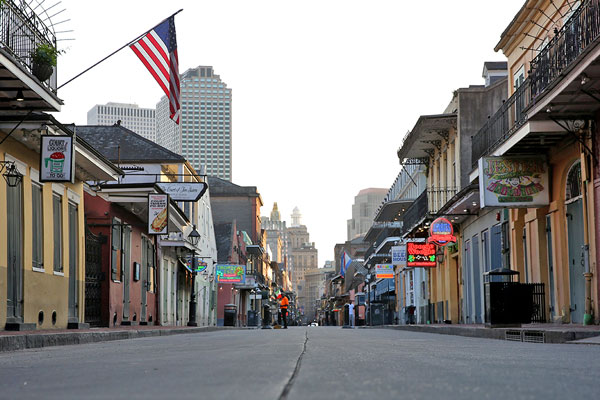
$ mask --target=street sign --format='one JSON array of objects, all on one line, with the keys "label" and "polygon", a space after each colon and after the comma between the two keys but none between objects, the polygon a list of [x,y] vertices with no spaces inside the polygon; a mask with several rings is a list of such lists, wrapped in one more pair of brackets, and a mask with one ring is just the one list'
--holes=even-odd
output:
[{"label": "street sign", "polygon": [[406,250],[406,244],[400,244],[402,245],[393,246],[391,249],[392,260],[392,264],[401,268],[405,268],[406,266],[407,257]]}]

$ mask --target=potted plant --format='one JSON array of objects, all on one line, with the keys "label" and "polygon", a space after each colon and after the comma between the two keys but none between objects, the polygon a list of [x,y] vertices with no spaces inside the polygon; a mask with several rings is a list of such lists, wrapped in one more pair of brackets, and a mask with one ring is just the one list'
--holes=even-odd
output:
[{"label": "potted plant", "polygon": [[31,54],[32,60],[32,73],[41,81],[45,81],[50,78],[53,72],[53,67],[57,66],[57,57],[61,52],[53,46],[49,44],[39,44]]}]

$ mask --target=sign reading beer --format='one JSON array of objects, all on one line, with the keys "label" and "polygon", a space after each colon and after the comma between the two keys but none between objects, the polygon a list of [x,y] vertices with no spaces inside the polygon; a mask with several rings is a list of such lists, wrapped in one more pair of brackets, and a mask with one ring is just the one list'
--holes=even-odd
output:
[{"label": "sign reading beer", "polygon": [[529,207],[544,206],[549,204],[549,179],[548,166],[544,156],[507,156],[505,157],[482,157],[479,161],[479,183],[481,207],[491,206],[500,207]]},{"label": "sign reading beer", "polygon": [[430,243],[425,243],[407,242],[407,267],[436,267],[436,248],[434,244]]},{"label": "sign reading beer", "polygon": [[400,245],[391,247],[392,264],[401,268],[402,268],[406,267],[407,255],[406,251],[406,247],[405,243]]},{"label": "sign reading beer", "polygon": [[166,194],[148,194],[148,233],[155,235],[163,235],[168,234],[168,216],[169,196]]},{"label": "sign reading beer", "polygon": [[376,279],[379,279],[394,278],[394,271],[393,264],[376,264],[375,267]]},{"label": "sign reading beer", "polygon": [[39,178],[41,182],[73,182],[73,177],[74,160],[73,153],[73,136],[41,135],[40,170]]},{"label": "sign reading beer", "polygon": [[157,184],[165,193],[170,195],[171,199],[175,201],[191,202],[195,202],[199,200],[207,190],[208,186],[205,182],[162,182]]},{"label": "sign reading beer", "polygon": [[245,265],[221,264],[216,264],[216,279],[218,283],[236,283],[241,284],[245,283]]},{"label": "sign reading beer", "polygon": [[453,233],[453,227],[451,222],[445,218],[438,218],[433,221],[430,227],[430,235],[427,240],[428,243],[433,243],[439,246],[444,246],[450,243],[455,243],[457,240]]}]

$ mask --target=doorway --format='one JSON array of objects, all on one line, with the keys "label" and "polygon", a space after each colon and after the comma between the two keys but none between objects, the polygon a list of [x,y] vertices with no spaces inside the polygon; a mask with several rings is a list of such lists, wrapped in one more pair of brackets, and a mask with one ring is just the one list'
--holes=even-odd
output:
[{"label": "doorway", "polygon": [[68,204],[68,218],[69,240],[69,276],[68,283],[69,287],[68,292],[68,323],[79,323],[78,294],[77,274],[78,270],[78,253],[77,249],[78,241],[78,206],[70,202]]},{"label": "doorway", "polygon": [[23,205],[22,184],[15,187],[6,186],[7,200],[7,246],[8,258],[7,281],[7,323],[23,323],[23,261],[22,254],[23,232]]},{"label": "doorway", "polygon": [[583,205],[581,193],[581,166],[580,161],[576,161],[570,169],[567,176],[566,195],[566,215],[568,246],[569,268],[570,310],[570,317],[571,323],[582,323],[585,309],[585,280],[583,274],[585,272],[583,248],[584,243],[583,222]]}]

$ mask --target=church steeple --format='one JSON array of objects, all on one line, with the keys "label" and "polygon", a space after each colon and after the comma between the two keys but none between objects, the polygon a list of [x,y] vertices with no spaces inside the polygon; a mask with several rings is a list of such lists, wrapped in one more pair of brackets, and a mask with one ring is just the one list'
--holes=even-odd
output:
[{"label": "church steeple", "polygon": [[279,221],[281,220],[281,216],[279,211],[278,208],[277,202],[274,202],[273,210],[271,212],[270,217],[271,221]]}]

